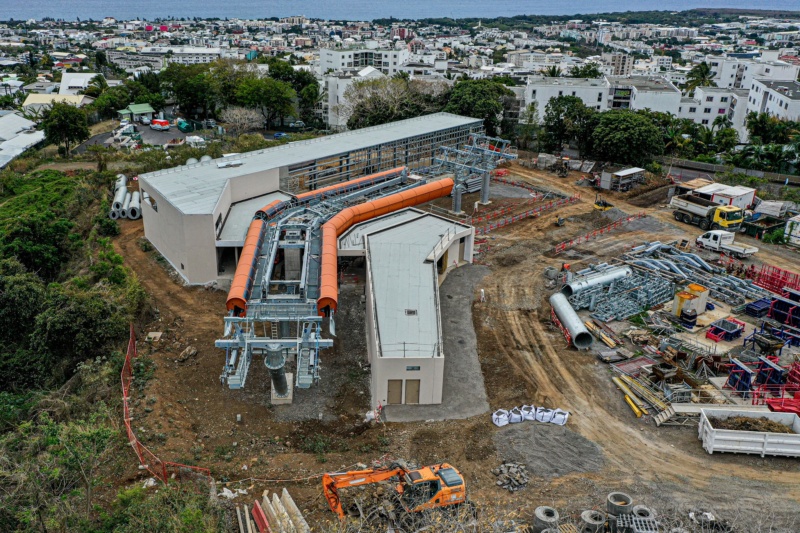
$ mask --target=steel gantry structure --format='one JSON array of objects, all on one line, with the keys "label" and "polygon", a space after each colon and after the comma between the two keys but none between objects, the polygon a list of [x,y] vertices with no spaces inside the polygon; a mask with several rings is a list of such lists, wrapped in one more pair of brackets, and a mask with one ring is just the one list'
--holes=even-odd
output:
[{"label": "steel gantry structure", "polygon": [[333,339],[323,337],[323,318],[330,318],[330,334],[335,335],[335,313],[338,295],[336,241],[340,232],[354,223],[449,194],[452,188],[452,180],[429,181],[410,177],[405,166],[394,169],[298,195],[287,201],[275,201],[258,211],[250,226],[227,302],[224,336],[214,344],[226,351],[226,360],[220,380],[231,388],[243,388],[254,355],[263,356],[272,381],[273,402],[292,397],[285,368],[292,358],[296,361],[295,387],[310,388],[320,377],[320,351],[332,347]]},{"label": "steel gantry structure", "polygon": [[452,196],[452,212],[461,213],[461,196],[466,193],[481,191],[481,203],[486,205],[489,201],[489,186],[491,173],[500,163],[517,158],[517,154],[510,145],[510,141],[480,134],[474,133],[469,135],[468,142],[461,149],[445,146],[441,146],[438,153],[433,159],[433,164],[429,170],[432,175],[439,175],[447,173],[453,173],[455,184]]}]

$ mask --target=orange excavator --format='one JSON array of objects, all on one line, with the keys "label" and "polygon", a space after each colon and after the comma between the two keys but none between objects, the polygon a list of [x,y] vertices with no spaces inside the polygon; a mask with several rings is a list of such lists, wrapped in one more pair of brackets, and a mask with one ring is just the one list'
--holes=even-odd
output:
[{"label": "orange excavator", "polygon": [[[369,518],[377,514],[392,521],[403,519],[402,514],[408,515],[426,510],[468,504],[464,479],[458,470],[447,463],[412,469],[400,461],[388,467],[344,472],[328,473],[323,476],[322,484],[325,497],[331,510],[343,519],[349,514]],[[366,492],[379,495],[378,500],[349,502],[346,510],[342,502],[342,496],[352,496],[356,499]],[[370,491],[349,490],[359,486],[378,484],[383,487]]]}]

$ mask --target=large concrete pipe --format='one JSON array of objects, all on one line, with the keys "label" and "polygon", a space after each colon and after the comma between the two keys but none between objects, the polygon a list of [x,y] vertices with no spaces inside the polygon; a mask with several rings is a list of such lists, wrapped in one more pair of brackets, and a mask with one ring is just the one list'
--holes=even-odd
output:
[{"label": "large concrete pipe", "polygon": [[140,219],[141,213],[141,207],[140,192],[136,191],[132,193],[131,199],[127,213],[127,217],[132,220]]},{"label": "large concrete pipe", "polygon": [[123,218],[127,218],[127,214],[130,204],[132,196],[131,193],[126,193],[126,195],[121,208],[120,211],[120,217]]},{"label": "large concrete pipe", "polygon": [[115,193],[117,190],[126,188],[127,184],[127,177],[123,174],[118,174],[114,189]]},{"label": "large concrete pipe", "polygon": [[540,506],[535,509],[534,514],[534,518],[533,531],[536,533],[540,533],[546,530],[550,530],[552,528],[558,528],[559,522],[559,514],[556,509],[546,506]]},{"label": "large concrete pipe", "polygon": [[115,191],[114,200],[112,206],[112,210],[120,211],[124,202],[127,192],[127,188],[123,187]]},{"label": "large concrete pipe", "polygon": [[115,220],[119,219],[119,213],[117,210],[113,209],[111,209],[109,213],[109,217],[113,220]]},{"label": "large concrete pipe", "polygon": [[550,298],[550,303],[556,315],[571,336],[573,345],[580,350],[588,349],[592,344],[594,339],[585,326],[563,293],[555,293]]},{"label": "large concrete pipe", "polygon": [[596,274],[576,279],[565,284],[560,292],[566,296],[571,296],[586,289],[599,285],[604,285],[609,284],[616,280],[624,278],[631,275],[633,270],[626,266],[624,267],[617,267],[605,270]]},{"label": "large concrete pipe", "polygon": [[631,514],[633,507],[633,500],[631,496],[621,492],[611,492],[607,498],[607,512],[612,515],[617,516],[625,514]]}]

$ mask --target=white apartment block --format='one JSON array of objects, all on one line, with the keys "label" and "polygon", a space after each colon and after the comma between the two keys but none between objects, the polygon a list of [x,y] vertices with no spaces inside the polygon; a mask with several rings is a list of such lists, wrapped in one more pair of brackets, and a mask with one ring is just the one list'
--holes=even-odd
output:
[{"label": "white apartment block", "polygon": [[608,77],[610,87],[608,109],[648,109],[655,112],[661,112],[675,114],[680,105],[681,99],[681,91],[665,78],[658,76],[630,76],[626,77]]},{"label": "white apartment block", "polygon": [[366,67],[358,71],[352,69],[345,73],[340,72],[331,74],[324,76],[324,83],[327,90],[327,101],[324,105],[324,117],[330,129],[337,130],[345,130],[347,126],[347,122],[350,117],[350,110],[344,105],[345,101],[344,95],[347,90],[354,82],[385,77],[380,71],[373,67]]},{"label": "white apartment block", "polygon": [[186,47],[144,47],[141,51],[142,55],[153,57],[159,57],[163,58],[164,64],[175,63],[187,65],[195,64],[208,63],[218,60],[222,57],[222,52],[220,48]]},{"label": "white apartment block", "polygon": [[319,73],[324,74],[329,71],[338,71],[350,69],[355,69],[359,70],[369,66],[373,67],[386,75],[393,75],[400,71],[400,66],[409,61],[411,54],[408,49],[375,49],[353,48],[345,48],[341,49],[320,49]]},{"label": "white apartment block", "polygon": [[526,85],[524,99],[526,107],[533,103],[536,103],[540,119],[543,119],[546,106],[551,99],[561,96],[574,96],[580,98],[587,107],[600,111],[606,110],[608,105],[609,83],[606,79],[560,78],[537,76],[530,76]]},{"label": "white apartment block", "polygon": [[709,64],[711,70],[714,74],[714,79],[718,87],[739,88],[749,89],[754,79],[759,78],[774,80],[796,80],[800,71],[800,66],[777,60],[749,59],[730,57],[707,56],[704,61]]},{"label": "white apartment block", "polygon": [[130,53],[117,50],[108,50],[106,54],[109,62],[123,69],[132,69],[146,66],[153,70],[159,70],[163,68],[163,57],[157,56],[152,56],[135,53]]},{"label": "white apartment block", "polygon": [[728,118],[731,122],[731,127],[735,129],[739,135],[740,142],[745,142],[748,134],[745,124],[748,107],[748,91],[744,89],[721,88],[715,87],[697,87],[692,98],[682,98],[677,114],[678,118],[691,120],[696,123],[707,127],[712,128],[717,117],[723,116]]},{"label": "white apartment block", "polygon": [[606,53],[602,54],[602,62],[610,68],[609,74],[615,76],[626,76],[630,75],[633,67],[633,57],[627,54],[617,52],[613,53]]},{"label": "white apartment block", "polygon": [[767,113],[781,119],[796,121],[800,120],[800,83],[794,80],[783,81],[756,79],[752,84],[748,101],[747,112]]}]

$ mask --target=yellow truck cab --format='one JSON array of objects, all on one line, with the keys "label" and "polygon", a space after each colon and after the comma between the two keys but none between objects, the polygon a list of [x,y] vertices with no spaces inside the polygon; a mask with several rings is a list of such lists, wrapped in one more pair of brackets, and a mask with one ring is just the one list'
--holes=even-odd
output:
[{"label": "yellow truck cab", "polygon": [[729,206],[719,206],[714,215],[710,229],[718,229],[713,226],[716,225],[720,228],[735,231],[739,229],[743,221],[744,213],[742,209],[737,207],[728,205]]}]

